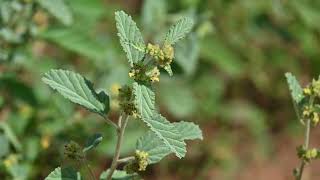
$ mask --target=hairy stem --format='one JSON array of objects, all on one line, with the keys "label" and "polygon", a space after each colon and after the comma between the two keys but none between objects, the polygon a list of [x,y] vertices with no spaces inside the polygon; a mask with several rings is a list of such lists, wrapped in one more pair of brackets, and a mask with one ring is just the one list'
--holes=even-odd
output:
[{"label": "hairy stem", "polygon": [[[304,148],[307,150],[309,146],[310,136],[311,120],[309,117],[307,120],[306,126],[305,124],[306,129],[305,127],[305,133]],[[301,180],[302,178],[303,173],[305,165],[306,165],[306,163],[302,158],[301,162],[298,172],[296,179],[297,180]],[[311,97],[310,101],[310,105],[313,106],[314,101],[314,97]]]},{"label": "hairy stem", "polygon": [[[305,137],[305,141],[304,148],[307,149],[308,149],[310,136],[310,131],[311,121],[312,120],[308,119],[306,124]],[[303,173],[305,165],[306,164],[304,160],[301,160],[300,168],[299,169],[298,173],[297,180],[301,180]]]},{"label": "hairy stem", "polygon": [[110,125],[116,128],[117,130],[118,128],[118,126],[112,121],[105,116],[103,116],[103,117],[109,125]]},{"label": "hairy stem", "polygon": [[118,123],[117,136],[117,142],[115,152],[111,166],[106,180],[111,180],[113,174],[116,169],[118,164],[118,160],[120,156],[121,145],[123,140],[124,133],[128,120],[128,116],[123,114],[119,117]]},{"label": "hairy stem", "polygon": [[120,159],[118,159],[118,164],[123,163],[125,163],[135,159],[135,157],[131,156],[128,157]]}]

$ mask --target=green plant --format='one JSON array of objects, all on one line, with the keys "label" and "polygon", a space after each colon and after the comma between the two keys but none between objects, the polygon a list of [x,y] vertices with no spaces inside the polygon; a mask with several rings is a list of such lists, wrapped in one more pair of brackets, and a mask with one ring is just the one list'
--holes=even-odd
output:
[{"label": "green plant", "polygon": [[320,78],[317,80],[313,79],[312,82],[302,89],[299,83],[294,76],[290,72],[285,74],[290,89],[296,114],[301,123],[305,126],[305,137],[304,144],[298,147],[297,148],[297,154],[301,162],[300,167],[294,170],[294,175],[297,180],[301,180],[303,173],[305,165],[311,162],[312,160],[320,158],[320,150],[316,148],[309,147],[310,137],[310,132],[312,127],[316,127],[319,123],[320,103]]},{"label": "green plant", "polygon": [[[186,153],[186,140],[202,139],[202,133],[199,127],[191,122],[179,122],[171,123],[167,119],[157,112],[155,105],[155,94],[153,85],[159,81],[160,69],[164,69],[170,76],[174,75],[171,69],[171,64],[174,58],[174,45],[191,31],[194,22],[188,18],[183,18],[170,28],[166,35],[164,42],[160,45],[149,43],[146,45],[140,32],[132,18],[123,11],[119,11],[115,13],[116,24],[121,45],[126,54],[131,69],[129,75],[133,80],[132,84],[124,85],[118,90],[118,98],[121,111],[117,124],[107,117],[109,110],[109,96],[103,91],[97,92],[90,81],[78,74],[71,71],[54,69],[45,74],[42,79],[47,84],[52,88],[56,90],[63,96],[73,102],[82,106],[90,111],[99,115],[109,124],[116,129],[117,135],[117,142],[111,166],[108,170],[101,174],[100,179],[117,179],[121,178],[125,179],[138,178],[138,174],[146,169],[149,164],[154,164],[158,162],[167,155],[173,153],[180,158],[184,157]],[[146,134],[137,140],[136,149],[132,156],[121,158],[120,150],[128,121],[135,124],[135,120],[140,120],[146,124],[149,130]],[[86,146],[83,148],[73,141],[66,145],[64,153],[66,157],[85,165],[90,173],[92,179],[95,179],[94,174],[86,161],[86,152],[99,144],[102,140],[102,135],[96,133],[88,142]],[[63,168],[58,167],[46,178],[47,180],[68,178],[73,179],[80,179],[80,173],[69,167]],[[125,163],[124,171],[117,170],[119,163]]]}]

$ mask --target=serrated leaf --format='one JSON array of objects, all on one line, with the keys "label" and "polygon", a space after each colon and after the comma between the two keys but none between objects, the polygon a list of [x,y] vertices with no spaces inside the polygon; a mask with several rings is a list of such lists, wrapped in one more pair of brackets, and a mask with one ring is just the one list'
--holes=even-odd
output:
[{"label": "serrated leaf", "polygon": [[198,139],[202,140],[203,139],[202,132],[198,125],[194,124],[193,122],[189,122],[181,121],[182,122],[177,122],[173,123],[176,128],[181,135],[184,141],[185,140],[193,140]]},{"label": "serrated leaf", "polygon": [[[119,170],[115,170],[112,176],[112,180],[137,180],[139,176],[136,174],[128,174],[124,171]],[[109,169],[105,171],[100,175],[100,180],[106,180],[107,177],[109,172]]]},{"label": "serrated leaf", "polygon": [[129,62],[131,66],[135,63],[139,61],[144,57],[145,53],[145,44],[141,33],[136,24],[129,15],[122,11],[117,11],[115,14],[116,25],[118,32],[118,37],[119,35],[121,45],[126,53]]},{"label": "serrated leaf", "polygon": [[92,83],[87,80],[79,74],[71,71],[63,70],[51,70],[43,76],[42,80],[52,88],[56,90],[63,96],[71,101],[84,107],[93,112],[95,112],[101,115],[106,114],[109,110],[109,99],[108,95],[103,92],[97,94],[93,88]]},{"label": "serrated leaf", "polygon": [[287,80],[288,85],[291,93],[291,95],[295,103],[299,104],[304,97],[302,88],[301,87],[299,83],[295,77],[295,76],[290,73],[286,73],[285,76]]},{"label": "serrated leaf", "polygon": [[167,44],[173,45],[174,44],[185,37],[191,30],[193,26],[193,22],[192,19],[188,18],[184,18],[182,19],[181,19],[174,25],[170,28],[166,35],[165,42]]},{"label": "serrated leaf", "polygon": [[148,155],[149,164],[153,164],[158,162],[166,156],[171,153],[172,153],[169,147],[165,145],[161,139],[159,139],[155,133],[151,131],[148,131],[145,135],[138,139],[136,146],[136,149],[139,150],[143,151],[148,153],[149,157]]},{"label": "serrated leaf", "polygon": [[73,20],[72,14],[70,9],[65,3],[63,0],[37,0],[38,3],[45,9],[49,11],[49,13],[53,15],[54,16],[65,25],[71,25]]},{"label": "serrated leaf", "polygon": [[58,167],[48,175],[45,179],[46,180],[81,180],[81,176],[79,172],[75,171],[74,169],[69,167],[70,168],[62,168]]},{"label": "serrated leaf", "polygon": [[[154,132],[150,131],[148,131],[145,135],[138,139],[136,147],[137,150],[146,151],[149,155],[148,160],[149,158],[149,164],[153,164],[158,162],[166,156],[173,152],[169,149],[169,147],[165,145],[162,140],[158,138]],[[200,130],[199,126],[191,122],[187,122],[181,121],[182,122],[173,123],[175,127],[178,131],[183,139],[184,140],[186,140],[203,139],[202,135],[202,131]]]},{"label": "serrated leaf", "polygon": [[186,150],[186,145],[179,134],[179,133],[175,128],[173,124],[168,121],[163,117],[159,114],[155,112],[155,106],[154,108],[155,99],[155,95],[153,91],[148,87],[144,85],[139,84],[135,82],[133,85],[133,91],[135,99],[134,98],[135,105],[139,114],[141,118],[147,125],[150,129],[152,131],[163,141],[165,145],[169,147],[171,151],[175,153],[177,157],[181,158],[185,156]]},{"label": "serrated leaf", "polygon": [[100,143],[103,139],[102,135],[101,133],[97,133],[93,135],[88,139],[86,144],[83,150],[83,152],[86,152],[94,148],[100,144]]}]

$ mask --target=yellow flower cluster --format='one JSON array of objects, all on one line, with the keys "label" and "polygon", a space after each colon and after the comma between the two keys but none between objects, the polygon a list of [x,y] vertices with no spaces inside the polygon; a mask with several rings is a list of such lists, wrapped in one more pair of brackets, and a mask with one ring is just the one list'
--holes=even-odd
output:
[{"label": "yellow flower cluster", "polygon": [[313,107],[311,106],[304,106],[304,108],[302,114],[304,119],[310,118],[314,126],[316,126],[319,122],[320,118],[319,120],[319,114],[316,112],[315,112]]},{"label": "yellow flower cluster", "polygon": [[82,160],[84,157],[84,153],[83,155],[82,149],[79,144],[73,141],[70,142],[64,146],[64,155],[68,158],[75,160]]},{"label": "yellow flower cluster", "polygon": [[9,155],[4,161],[3,160],[4,165],[6,168],[10,168],[14,165],[18,163],[18,156],[14,154]]},{"label": "yellow flower cluster", "polygon": [[149,43],[147,46],[147,53],[152,57],[155,59],[159,66],[164,67],[171,64],[173,60],[174,56],[174,50],[172,46],[167,44],[166,43],[162,48],[162,50],[159,45],[154,45]]},{"label": "yellow flower cluster", "polygon": [[308,96],[312,96],[313,95],[319,97],[320,97],[320,80],[317,80],[313,79],[311,84],[305,88],[303,90],[304,95]]},{"label": "yellow flower cluster", "polygon": [[310,159],[315,159],[317,157],[318,153],[317,149],[316,148],[312,148],[312,149],[307,150],[304,155],[303,157],[308,161],[312,160]]},{"label": "yellow flower cluster", "polygon": [[119,89],[119,104],[122,111],[129,115],[137,116],[137,111],[133,102],[132,98],[133,94],[132,92],[132,88],[128,86],[124,86]]},{"label": "yellow flower cluster", "polygon": [[155,67],[150,71],[149,71],[146,73],[148,77],[149,77],[151,82],[153,83],[155,82],[159,82],[160,78],[159,80],[160,73],[159,69],[156,67]]},{"label": "yellow flower cluster", "polygon": [[136,150],[135,154],[135,158],[138,164],[138,170],[141,171],[145,171],[148,164],[148,160],[149,154],[147,152]]},{"label": "yellow flower cluster", "polygon": [[159,82],[160,71],[159,70],[157,66],[156,66],[151,69],[146,69],[143,65],[135,64],[134,65],[130,71],[129,73],[129,77],[133,78],[136,81],[145,81],[154,83],[155,82]]}]

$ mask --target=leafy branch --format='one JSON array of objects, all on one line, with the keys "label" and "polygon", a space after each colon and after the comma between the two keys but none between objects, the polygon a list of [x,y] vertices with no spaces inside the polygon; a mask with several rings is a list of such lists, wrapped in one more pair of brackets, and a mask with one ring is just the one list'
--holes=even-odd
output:
[{"label": "leafy branch", "polygon": [[[131,69],[128,75],[135,81],[131,84],[122,86],[119,90],[118,100],[121,111],[117,124],[108,119],[107,115],[109,111],[109,96],[103,91],[97,92],[90,81],[78,74],[67,70],[51,70],[43,76],[42,80],[68,100],[81,106],[92,112],[102,116],[110,125],[116,129],[117,135],[117,141],[114,154],[110,168],[101,175],[100,179],[110,180],[119,177],[126,178],[133,177],[137,177],[141,171],[145,171],[147,166],[158,162],[167,155],[173,153],[179,158],[183,158],[186,153],[186,140],[202,139],[202,133],[199,127],[193,123],[184,121],[172,123],[156,111],[155,104],[155,93],[153,84],[158,82],[160,73],[159,68],[162,68],[172,75],[171,64],[174,58],[174,49],[173,45],[183,38],[191,31],[193,24],[192,20],[187,18],[183,18],[170,28],[162,45],[152,44],[145,45],[142,35],[136,24],[129,15],[122,11],[115,12],[116,25],[121,46],[126,54]],[[135,153],[129,157],[121,158],[120,152],[126,127],[130,119],[138,119],[145,123],[149,131],[137,141]],[[85,158],[86,152],[98,145],[102,140],[101,134],[95,134],[90,140],[88,145],[82,149],[76,142],[71,142],[65,146],[65,153],[67,157],[83,162]],[[64,169],[58,168],[50,174],[46,179],[54,178],[58,176],[64,177],[63,172]],[[117,170],[118,164],[125,163],[124,171]],[[92,179],[95,179],[92,170],[87,166]],[[76,173],[73,179],[81,177],[79,173]],[[74,173],[70,169],[70,173]]]},{"label": "leafy branch", "polygon": [[304,125],[305,131],[304,144],[297,148],[297,154],[301,162],[299,168],[294,169],[294,175],[297,180],[301,180],[302,178],[305,166],[309,163],[314,159],[320,158],[319,150],[315,148],[309,148],[311,126],[316,127],[319,122],[320,104],[319,106],[320,88],[320,80],[314,80],[303,89],[301,87],[299,83],[294,76],[290,73],[286,73],[285,75],[287,79],[288,85],[290,90],[294,105],[296,114],[300,121]]}]

